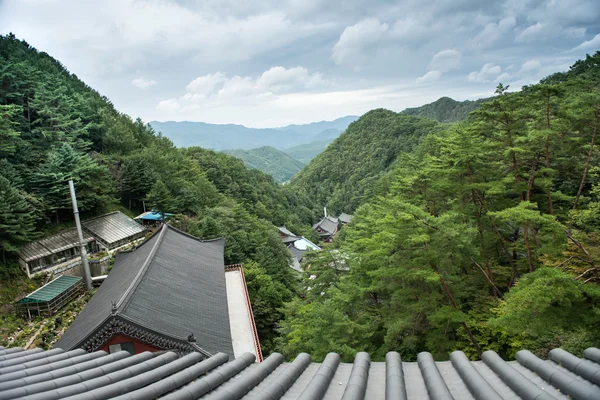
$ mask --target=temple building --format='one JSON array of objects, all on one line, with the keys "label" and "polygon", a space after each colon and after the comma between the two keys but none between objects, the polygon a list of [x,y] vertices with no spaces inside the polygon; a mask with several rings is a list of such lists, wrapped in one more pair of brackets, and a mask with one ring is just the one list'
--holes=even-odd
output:
[{"label": "temple building", "polygon": [[[172,350],[180,354],[196,352],[207,358],[220,352],[233,357],[250,350],[260,361],[262,357],[242,270],[232,268],[232,275],[226,278],[224,262],[224,239],[202,241],[165,223],[154,235],[140,245],[128,251],[117,253],[114,266],[105,281],[55,346],[64,350],[83,349],[89,352],[102,350],[113,353],[123,350],[136,354],[146,351]],[[236,321],[236,326],[231,325],[230,321]]]}]

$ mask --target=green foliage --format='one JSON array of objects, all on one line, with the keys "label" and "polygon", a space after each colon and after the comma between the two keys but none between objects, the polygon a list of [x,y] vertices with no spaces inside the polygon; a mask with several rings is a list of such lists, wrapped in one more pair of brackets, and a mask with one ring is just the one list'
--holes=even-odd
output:
[{"label": "green foliage", "polygon": [[23,244],[35,237],[35,221],[34,214],[30,206],[20,191],[12,186],[10,182],[5,178],[0,175],[0,248],[4,257],[5,251],[15,251]]},{"label": "green foliage", "polygon": [[313,207],[316,215],[321,215],[322,208],[325,204],[332,213],[352,213],[359,205],[374,197],[373,189],[377,180],[393,167],[398,157],[403,153],[412,151],[424,137],[440,130],[439,126],[436,122],[422,118],[409,116],[382,109],[368,112],[349,126],[347,130],[309,164],[306,168],[293,178],[290,184],[291,189],[297,193],[305,204]]},{"label": "green foliage", "polygon": [[[451,351],[462,348],[472,359],[488,348],[510,359],[524,346],[542,357],[553,347],[561,346],[577,353],[599,341],[597,326],[600,322],[598,251],[598,183],[597,135],[600,127],[600,74],[599,53],[572,67],[570,72],[511,94],[500,84],[495,99],[482,103],[467,121],[442,127],[381,110],[372,111],[351,125],[346,133],[308,166],[292,183],[297,190],[333,208],[360,204],[352,223],[344,228],[345,236],[337,239],[337,251],[344,266],[341,270],[324,252],[308,258],[306,267],[313,278],[304,283],[304,296],[284,309],[279,348],[286,354],[309,350],[322,356],[327,345],[346,356],[367,349],[380,360],[387,351],[399,351],[405,360],[414,360],[419,351],[430,351],[436,359],[447,359]],[[380,145],[393,146],[393,141],[384,142],[376,132],[394,132],[395,126],[406,133],[407,126],[415,129],[394,151],[395,160],[384,168],[376,168],[368,161],[363,162],[369,169],[350,162],[368,145],[352,135],[357,132]],[[343,152],[346,142],[354,142],[353,151]],[[356,194],[358,188],[373,195],[362,198]],[[359,330],[369,325],[369,333]],[[375,184],[368,178],[380,178]]]},{"label": "green foliage", "polygon": [[264,146],[256,149],[246,150],[223,150],[224,153],[234,156],[243,160],[245,166],[249,168],[255,168],[273,177],[276,182],[282,183],[287,181],[302,169],[305,165],[291,156],[281,151],[269,146]]},{"label": "green foliage", "polygon": [[168,189],[165,184],[161,180],[157,180],[148,194],[146,200],[151,208],[158,211],[162,214],[173,211],[174,206],[174,201],[173,197]]},{"label": "green foliage", "polygon": [[572,275],[553,268],[546,267],[524,276],[499,305],[495,310],[495,316],[489,322],[490,327],[502,330],[513,336],[520,337],[524,345],[535,350],[542,356],[546,356],[547,351],[553,347],[569,347],[568,351],[580,354],[586,348],[592,346],[600,340],[600,332],[597,328],[600,324],[600,288],[596,285],[587,285],[573,279]]},{"label": "green foliage", "polygon": [[447,97],[442,97],[434,102],[426,105],[414,108],[408,108],[403,111],[404,114],[423,117],[443,123],[449,123],[461,121],[467,119],[470,113],[478,109],[482,104],[491,100],[490,98],[473,101],[468,100],[460,102]]}]

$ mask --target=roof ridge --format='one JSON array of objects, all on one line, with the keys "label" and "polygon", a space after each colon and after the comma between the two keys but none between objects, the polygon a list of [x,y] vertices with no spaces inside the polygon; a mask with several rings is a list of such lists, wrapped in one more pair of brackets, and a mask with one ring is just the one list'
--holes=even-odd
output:
[{"label": "roof ridge", "polygon": [[133,293],[139,284],[142,278],[145,274],[153,260],[160,245],[161,244],[167,230],[165,227],[166,224],[160,229],[157,240],[154,244],[149,254],[144,263],[136,275],[131,284],[127,289],[117,304],[117,310],[118,310],[127,305]]}]

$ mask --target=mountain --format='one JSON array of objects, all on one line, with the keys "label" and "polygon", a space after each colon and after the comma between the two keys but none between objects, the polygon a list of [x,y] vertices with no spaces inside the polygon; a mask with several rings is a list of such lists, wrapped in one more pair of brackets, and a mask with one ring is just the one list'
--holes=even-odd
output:
[{"label": "mountain", "polygon": [[475,101],[468,100],[460,102],[447,97],[442,97],[436,101],[419,107],[405,109],[402,113],[409,115],[424,117],[435,120],[442,123],[447,123],[460,121],[466,119],[469,115],[469,113],[478,109],[483,103],[491,101],[493,98],[480,99]]},{"label": "mountain", "polygon": [[241,159],[247,167],[257,169],[272,176],[276,181],[282,183],[287,181],[306,165],[286,153],[269,146],[264,146],[259,148],[248,150],[224,150],[225,153]]},{"label": "mountain", "polygon": [[360,116],[345,116],[332,121],[323,121],[300,125],[294,125],[294,124],[283,127],[277,129],[284,131],[292,131],[302,135],[315,137],[324,132],[330,130],[334,130],[341,134],[348,126],[351,123],[358,119]]},{"label": "mountain", "polygon": [[307,197],[311,201],[315,211],[325,205],[334,213],[351,212],[371,196],[375,183],[387,172],[402,153],[412,151],[424,136],[440,130],[441,125],[435,121],[382,109],[377,109],[367,113],[354,122],[322,152],[313,159],[310,164],[291,180],[290,189]]},{"label": "mountain", "polygon": [[280,150],[311,142],[317,138],[323,132],[327,132],[328,137],[341,133],[350,123],[359,117],[353,116],[347,116],[331,121],[324,121],[301,125],[291,125],[279,128],[249,128],[241,125],[231,124],[224,125],[185,121],[180,122],[170,121],[165,122],[153,121],[149,123],[153,128],[171,140],[178,147],[185,147],[198,146],[219,151],[229,149],[237,149],[248,150],[266,146],[276,147]]},{"label": "mountain", "polygon": [[328,145],[332,143],[334,139],[327,139],[325,140],[319,140],[315,141],[305,144],[303,144],[286,149],[285,152],[295,159],[305,164],[311,163],[309,162],[328,147]]}]

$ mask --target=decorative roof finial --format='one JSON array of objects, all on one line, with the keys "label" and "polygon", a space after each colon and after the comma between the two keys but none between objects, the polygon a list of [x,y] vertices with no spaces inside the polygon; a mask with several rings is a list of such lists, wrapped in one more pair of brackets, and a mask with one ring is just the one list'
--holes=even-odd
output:
[{"label": "decorative roof finial", "polygon": [[192,332],[188,337],[187,339],[189,341],[187,342],[194,343],[196,342],[196,338]]},{"label": "decorative roof finial", "polygon": [[115,301],[111,301],[111,313],[112,315],[116,315],[118,309],[117,308],[117,302]]}]

